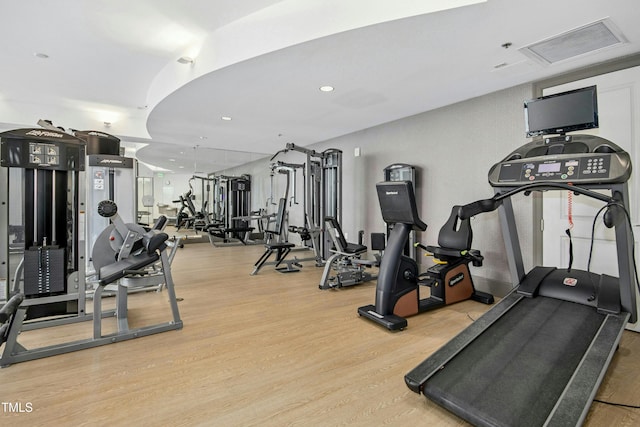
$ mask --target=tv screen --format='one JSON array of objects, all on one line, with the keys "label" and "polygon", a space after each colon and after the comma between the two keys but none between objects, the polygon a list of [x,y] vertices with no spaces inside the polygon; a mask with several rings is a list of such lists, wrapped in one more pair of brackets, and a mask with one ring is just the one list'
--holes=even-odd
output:
[{"label": "tv screen", "polygon": [[575,90],[546,96],[539,98],[525,101],[524,107],[527,136],[531,137],[540,135],[557,134],[562,135],[574,131],[594,128],[598,128],[597,94],[596,85]]}]

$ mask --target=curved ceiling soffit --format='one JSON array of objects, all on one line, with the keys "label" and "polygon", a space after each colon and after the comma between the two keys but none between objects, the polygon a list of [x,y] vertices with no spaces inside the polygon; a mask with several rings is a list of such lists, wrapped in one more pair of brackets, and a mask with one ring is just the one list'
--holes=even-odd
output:
[{"label": "curved ceiling soffit", "polygon": [[[435,0],[403,3],[389,2],[372,3],[368,0],[352,0],[346,4],[343,0],[304,1],[296,0],[286,0],[275,4],[218,29],[207,36],[199,46],[194,46],[184,54],[195,59],[192,64],[183,64],[173,61],[166,65],[152,81],[148,91],[147,102],[149,109],[148,118],[155,107],[185,85],[201,76],[243,61],[301,43],[346,31],[409,17],[442,11],[485,2],[487,0]],[[147,123],[148,133],[153,137],[152,130]]]}]

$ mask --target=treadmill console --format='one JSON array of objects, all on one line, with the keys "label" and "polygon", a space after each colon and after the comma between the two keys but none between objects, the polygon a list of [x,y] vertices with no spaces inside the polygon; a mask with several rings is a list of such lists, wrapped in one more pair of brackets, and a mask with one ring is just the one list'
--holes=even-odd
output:
[{"label": "treadmill console", "polygon": [[502,161],[494,165],[489,172],[489,182],[493,187],[518,186],[534,182],[547,182],[581,184],[605,184],[626,182],[631,174],[631,163],[629,154],[614,144],[599,137],[582,135],[571,137],[548,138],[544,140],[535,141],[519,148]]}]

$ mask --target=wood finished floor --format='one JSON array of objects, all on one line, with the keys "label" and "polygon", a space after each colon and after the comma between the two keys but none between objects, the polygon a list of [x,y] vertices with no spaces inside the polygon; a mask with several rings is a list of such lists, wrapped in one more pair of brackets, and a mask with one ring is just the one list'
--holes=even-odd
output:
[{"label": "wood finished floor", "polygon": [[[261,246],[215,248],[207,243],[185,245],[177,254],[172,268],[185,329],[15,365],[0,370],[1,401],[32,405],[31,413],[9,413],[0,406],[0,425],[49,426],[373,426],[458,426],[466,423],[406,388],[403,375],[488,309],[485,305],[469,301],[410,318],[408,330],[393,334],[356,316],[357,307],[374,301],[375,282],[336,291],[320,291],[317,286],[322,270],[307,262],[300,273],[281,274],[266,266],[257,276],[250,276],[253,264],[262,252]],[[625,331],[620,347],[596,398],[634,405],[640,404],[640,335]],[[166,292],[131,295],[129,315],[132,327],[156,320],[169,320]],[[586,426],[640,426],[640,410],[595,403],[588,414]],[[43,343],[73,337],[90,337],[91,323],[23,333],[23,343]]]}]

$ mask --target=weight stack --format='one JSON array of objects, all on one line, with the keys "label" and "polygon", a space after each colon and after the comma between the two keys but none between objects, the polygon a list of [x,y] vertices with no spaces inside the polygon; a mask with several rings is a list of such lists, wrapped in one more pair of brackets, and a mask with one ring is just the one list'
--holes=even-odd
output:
[{"label": "weight stack", "polygon": [[26,297],[29,298],[62,293],[66,292],[65,271],[65,249],[54,246],[47,246],[43,247],[34,247],[25,251],[24,258],[24,292]]}]

